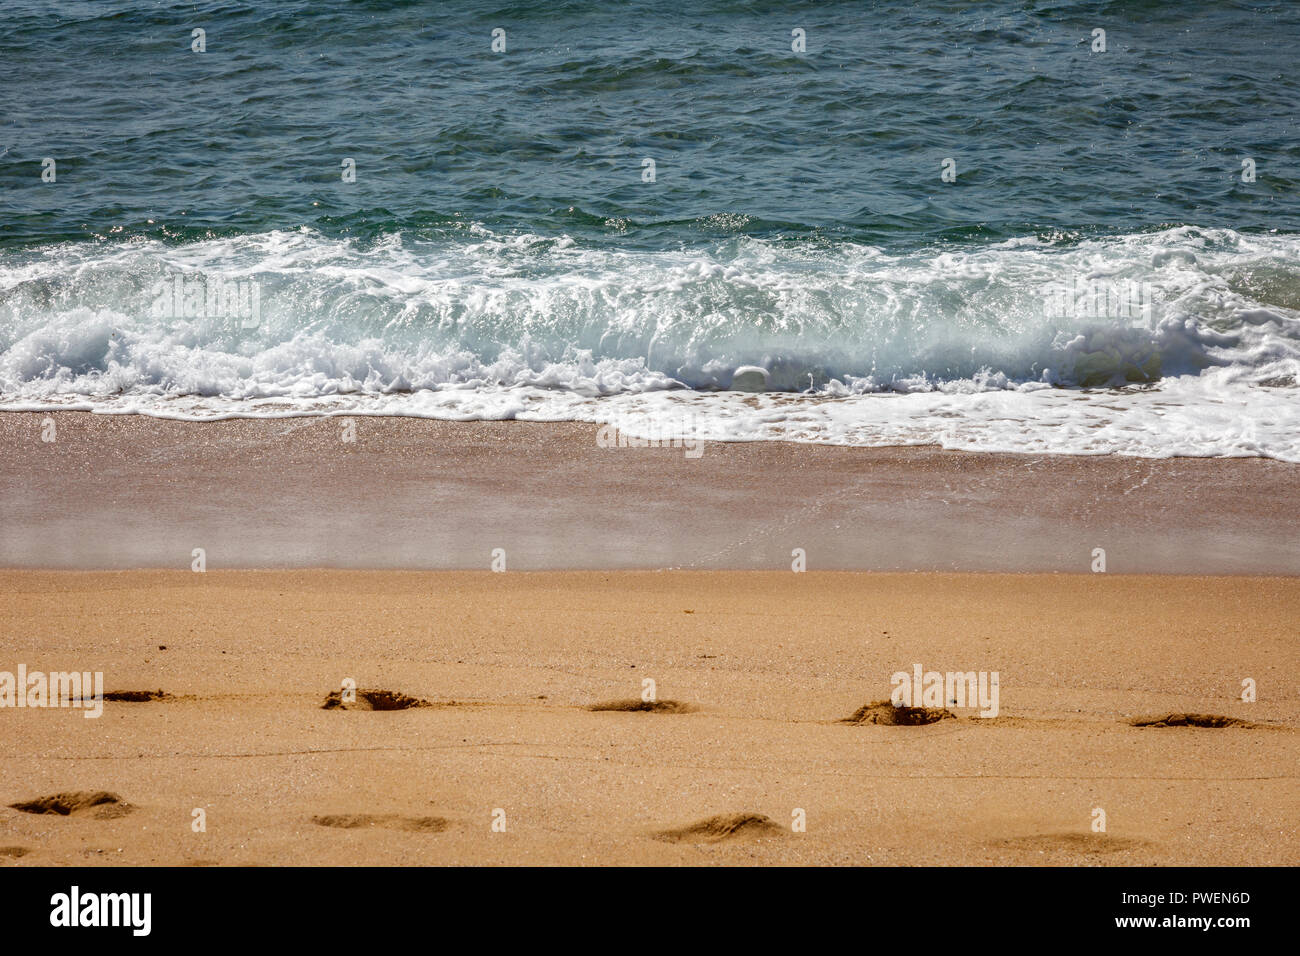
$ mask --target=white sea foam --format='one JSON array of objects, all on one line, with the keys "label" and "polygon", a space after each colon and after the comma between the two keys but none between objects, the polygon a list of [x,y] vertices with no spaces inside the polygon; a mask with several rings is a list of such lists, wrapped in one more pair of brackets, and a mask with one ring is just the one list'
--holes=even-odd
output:
[{"label": "white sea foam", "polygon": [[[303,230],[218,239],[184,245],[79,243],[0,255],[0,409],[78,408],[179,418],[336,414],[410,415],[454,419],[503,419],[644,422],[647,433],[688,412],[701,437],[717,440],[787,440],[869,445],[940,443],[949,448],[1152,456],[1262,455],[1300,462],[1300,237],[1188,228],[1100,239],[1022,239],[899,254],[864,245],[736,238],[703,250],[639,251],[466,227],[459,235],[425,239],[394,235],[364,246]],[[200,306],[196,315],[157,305],[176,275],[257,285],[261,305],[255,328]],[[1147,288],[1156,309],[1140,317],[1051,308],[1048,288],[1064,285]],[[727,392],[734,372],[748,365],[767,370],[768,394]]]}]

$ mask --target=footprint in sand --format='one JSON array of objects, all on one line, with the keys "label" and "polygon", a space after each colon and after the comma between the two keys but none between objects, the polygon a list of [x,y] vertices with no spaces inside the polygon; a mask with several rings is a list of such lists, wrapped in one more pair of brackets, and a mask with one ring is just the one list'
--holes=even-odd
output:
[{"label": "footprint in sand", "polygon": [[19,858],[24,856],[31,852],[29,848],[20,846],[0,846],[0,858]]},{"label": "footprint in sand", "polygon": [[670,714],[688,713],[697,709],[691,705],[673,700],[646,701],[639,699],[627,699],[608,701],[589,705],[585,709],[592,712],[640,712]]},{"label": "footprint in sand", "polygon": [[1135,727],[1180,727],[1225,728],[1229,727],[1244,728],[1255,728],[1259,726],[1248,721],[1230,717],[1217,715],[1186,713],[1171,713],[1167,714],[1132,718],[1126,722]]},{"label": "footprint in sand", "polygon": [[676,843],[714,843],[749,838],[773,837],[784,834],[784,829],[765,815],[752,813],[737,813],[710,817],[683,827],[661,831],[652,835],[657,840]]},{"label": "footprint in sand", "polygon": [[992,841],[988,844],[996,848],[1046,854],[1076,854],[1101,855],[1131,851],[1148,845],[1145,841],[1108,835],[1103,833],[1089,833],[1068,832],[1051,834],[1037,834]]},{"label": "footprint in sand", "polygon": [[332,709],[370,711],[391,711],[434,706],[431,702],[392,691],[375,689],[362,690],[355,690],[355,701],[345,701],[341,690],[329,693],[321,709]]},{"label": "footprint in sand", "polygon": [[450,825],[450,821],[440,817],[408,817],[397,815],[357,814],[339,814],[312,816],[312,822],[321,826],[339,829],[372,829],[376,828],[428,833],[445,831]]},{"label": "footprint in sand", "polygon": [[936,708],[896,706],[889,700],[882,700],[865,705],[857,710],[853,715],[839,722],[857,725],[866,724],[897,726],[922,726],[948,719],[956,719],[956,715],[946,709]]},{"label": "footprint in sand", "polygon": [[8,805],[13,809],[32,814],[52,814],[64,816],[77,815],[92,815],[97,819],[112,819],[122,817],[136,809],[113,793],[105,791],[76,791],[55,794]]}]

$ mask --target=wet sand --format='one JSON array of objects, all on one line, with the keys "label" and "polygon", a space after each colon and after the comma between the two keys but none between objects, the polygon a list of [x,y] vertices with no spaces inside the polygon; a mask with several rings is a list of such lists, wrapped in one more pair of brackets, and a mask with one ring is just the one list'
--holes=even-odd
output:
[{"label": "wet sand", "polygon": [[801,548],[809,569],[1028,571],[1090,572],[1100,547],[1110,573],[1300,574],[1300,510],[1293,506],[1300,465],[1257,459],[1141,459],[948,452],[934,447],[868,449],[783,443],[707,444],[698,459],[677,448],[598,448],[596,426],[578,424],[468,423],[357,417],[352,442],[341,419],[240,420],[193,423],[72,412],[53,414],[56,441],[42,442],[43,413],[0,413],[0,499],[4,512],[0,567],[189,568],[195,548],[204,549],[208,568],[295,567],[485,569],[499,547],[509,569],[788,569]]}]

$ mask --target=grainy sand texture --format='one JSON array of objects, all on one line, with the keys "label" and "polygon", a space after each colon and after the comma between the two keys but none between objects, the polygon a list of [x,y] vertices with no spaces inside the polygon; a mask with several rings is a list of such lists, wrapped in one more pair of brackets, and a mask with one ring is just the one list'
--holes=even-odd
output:
[{"label": "grainy sand texture", "polygon": [[[1,711],[0,861],[9,864],[1295,864],[1300,861],[1300,697],[1296,683],[1300,583],[1295,578],[935,573],[648,572],[143,571],[9,571],[0,573],[0,669],[102,670],[106,691],[153,691],[106,703],[98,720],[74,708]],[[864,706],[890,696],[892,673],[923,669],[998,672],[999,716],[953,707],[953,718],[913,726],[845,722]],[[1236,718],[1240,725],[1197,727],[1185,714]],[[1244,679],[1256,682],[1258,701],[1241,701]]]}]

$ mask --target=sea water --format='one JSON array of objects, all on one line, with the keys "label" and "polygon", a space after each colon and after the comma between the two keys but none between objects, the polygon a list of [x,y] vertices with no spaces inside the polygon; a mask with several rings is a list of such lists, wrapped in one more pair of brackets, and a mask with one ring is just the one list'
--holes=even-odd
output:
[{"label": "sea water", "polygon": [[82,409],[189,419],[316,414],[617,423],[621,431],[706,440],[768,440],[1145,456],[1265,456],[1300,462],[1300,84],[1295,71],[1300,5],[1285,3],[1030,2],[985,4],[704,2],[699,4],[304,2],[158,4],[127,0],[55,4],[8,0],[0,35],[0,410]]}]

